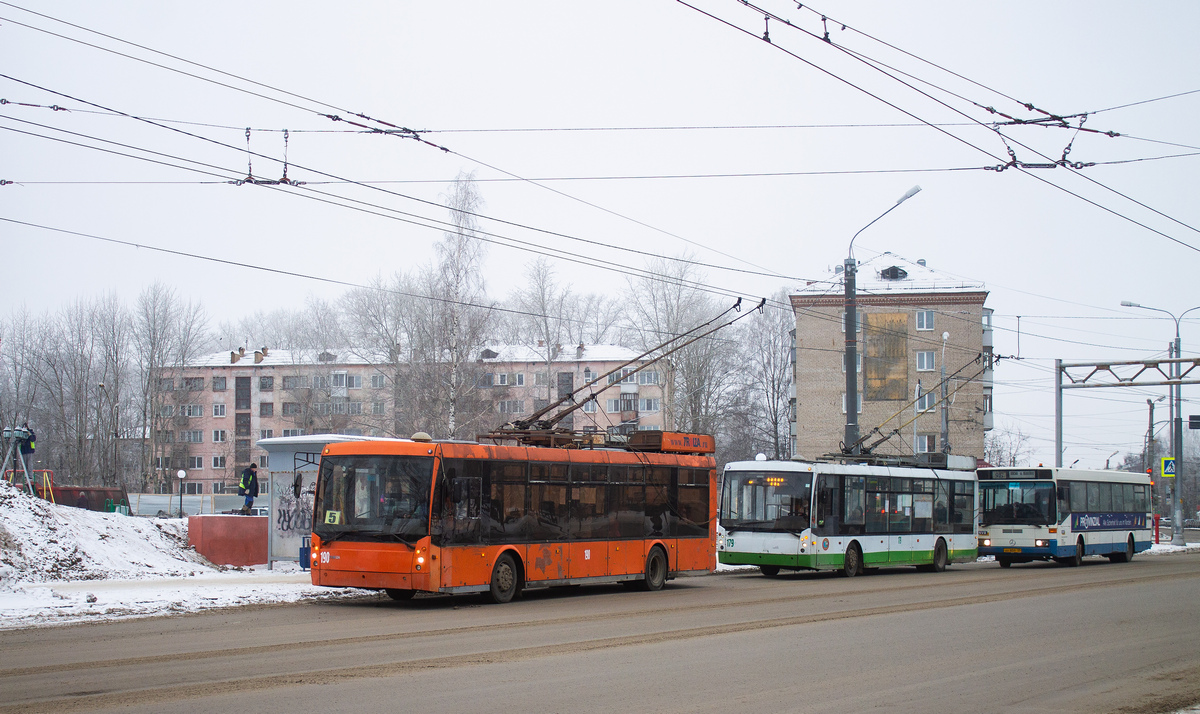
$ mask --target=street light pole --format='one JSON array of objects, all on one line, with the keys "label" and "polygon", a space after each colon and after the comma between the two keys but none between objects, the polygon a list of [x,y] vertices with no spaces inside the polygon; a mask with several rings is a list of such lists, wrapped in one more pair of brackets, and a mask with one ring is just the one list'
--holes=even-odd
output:
[{"label": "street light pole", "polygon": [[897,200],[895,204],[854,234],[849,244],[847,257],[844,263],[845,315],[844,325],[845,337],[845,356],[846,390],[845,405],[846,421],[842,451],[848,454],[860,454],[858,415],[858,353],[857,334],[856,263],[853,257],[853,244],[857,236],[921,190],[919,185],[913,187]]},{"label": "street light pole", "polygon": [[[1183,525],[1183,451],[1181,386],[1178,382],[1181,372],[1179,363],[1173,363],[1170,372],[1170,379],[1176,382],[1168,388],[1171,395],[1172,450],[1175,466],[1173,497],[1172,534],[1172,545],[1182,546],[1186,544]],[[1200,309],[1200,306],[1190,308],[1177,316],[1167,310],[1143,305],[1129,301],[1121,301],[1122,307],[1131,307],[1161,312],[1169,315],[1174,320],[1176,329],[1173,350],[1175,359],[1181,359],[1180,325],[1182,318],[1191,311]]]}]

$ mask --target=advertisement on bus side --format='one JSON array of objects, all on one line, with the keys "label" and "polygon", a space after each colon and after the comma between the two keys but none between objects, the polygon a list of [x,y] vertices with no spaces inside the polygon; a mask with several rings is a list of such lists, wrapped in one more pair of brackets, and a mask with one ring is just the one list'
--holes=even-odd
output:
[{"label": "advertisement on bus side", "polygon": [[1139,513],[1074,513],[1072,517],[1072,531],[1140,529],[1146,528],[1146,515]]}]

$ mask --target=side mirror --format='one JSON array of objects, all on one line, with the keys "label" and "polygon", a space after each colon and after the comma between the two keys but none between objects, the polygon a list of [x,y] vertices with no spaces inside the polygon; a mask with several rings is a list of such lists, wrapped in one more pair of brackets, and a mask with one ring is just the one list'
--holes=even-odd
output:
[{"label": "side mirror", "polygon": [[294,497],[299,498],[301,494],[302,488],[302,476],[300,472],[295,472],[294,476],[293,489]]}]

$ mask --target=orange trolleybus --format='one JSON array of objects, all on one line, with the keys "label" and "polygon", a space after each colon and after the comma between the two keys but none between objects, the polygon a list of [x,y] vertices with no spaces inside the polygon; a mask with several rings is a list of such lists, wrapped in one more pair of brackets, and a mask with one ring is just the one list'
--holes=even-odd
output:
[{"label": "orange trolleybus", "polygon": [[398,601],[419,593],[485,593],[494,602],[507,602],[528,587],[622,582],[656,591],[675,575],[708,573],[715,569],[716,477],[712,436],[646,431],[634,433],[625,447],[570,448],[490,445],[476,442],[419,440],[372,440],[329,444],[322,453],[314,510],[311,578],[314,585],[381,589]]}]

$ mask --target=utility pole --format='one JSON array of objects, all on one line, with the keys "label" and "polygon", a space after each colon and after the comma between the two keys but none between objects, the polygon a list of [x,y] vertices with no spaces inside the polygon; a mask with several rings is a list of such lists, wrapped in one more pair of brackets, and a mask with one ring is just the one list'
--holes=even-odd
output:
[{"label": "utility pole", "polygon": [[941,362],[941,431],[940,435],[941,441],[941,449],[942,453],[949,454],[951,451],[951,446],[949,441],[948,398],[948,385],[946,375],[946,367],[945,363],[946,355],[946,344],[949,336],[949,332],[943,332],[943,346]]},{"label": "utility pole", "polygon": [[849,454],[862,454],[862,449],[859,443],[858,406],[858,354],[857,333],[858,329],[856,291],[856,261],[853,257],[853,244],[858,235],[921,190],[920,186],[913,186],[895,204],[854,234],[849,245],[847,257],[844,262],[845,314],[844,328],[845,332],[845,359],[846,383],[845,402],[846,420],[843,444],[843,452]]}]

